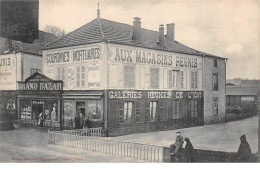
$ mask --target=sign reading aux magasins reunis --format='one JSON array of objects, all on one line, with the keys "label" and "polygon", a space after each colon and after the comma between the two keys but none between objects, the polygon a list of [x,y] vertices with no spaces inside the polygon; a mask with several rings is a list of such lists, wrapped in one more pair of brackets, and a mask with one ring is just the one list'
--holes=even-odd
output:
[{"label": "sign reading aux magasins reunis", "polygon": [[176,56],[168,52],[162,52],[158,51],[154,52],[151,50],[137,50],[118,48],[112,48],[113,58],[112,56],[112,61],[119,62],[135,63],[142,64],[160,65],[163,66],[183,67],[190,68],[199,68],[201,60],[200,59],[196,57],[180,55],[181,56]]},{"label": "sign reading aux magasins reunis", "polygon": [[97,48],[89,48],[85,49],[85,48],[82,49],[68,50],[56,52],[47,53],[46,56],[46,62],[47,64],[60,63],[74,62],[78,62],[92,60],[99,60],[101,57],[101,51],[99,47],[95,47]]}]

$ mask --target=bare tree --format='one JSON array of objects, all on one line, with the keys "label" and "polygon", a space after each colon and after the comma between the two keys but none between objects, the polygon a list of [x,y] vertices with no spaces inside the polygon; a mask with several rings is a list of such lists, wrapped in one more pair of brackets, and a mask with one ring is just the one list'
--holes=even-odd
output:
[{"label": "bare tree", "polygon": [[45,31],[54,35],[58,37],[59,38],[60,38],[66,35],[65,32],[65,30],[63,29],[61,29],[55,26],[48,25],[44,27],[44,31]]}]

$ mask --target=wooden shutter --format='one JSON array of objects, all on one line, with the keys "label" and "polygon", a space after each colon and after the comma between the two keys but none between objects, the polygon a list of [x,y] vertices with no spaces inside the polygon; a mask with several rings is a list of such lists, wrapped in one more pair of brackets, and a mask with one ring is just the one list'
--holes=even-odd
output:
[{"label": "wooden shutter", "polygon": [[172,82],[173,84],[173,71],[169,70],[168,73],[169,74],[168,77],[169,77],[168,80],[169,84],[168,82],[168,88],[172,88],[173,86]]},{"label": "wooden shutter", "polygon": [[124,71],[125,69],[124,76],[124,85],[125,87],[129,87],[129,83],[130,79],[129,80],[130,74],[130,67],[128,66],[123,67],[125,68]]},{"label": "wooden shutter", "polygon": [[130,67],[129,72],[130,70],[129,75],[130,75],[129,80],[130,82],[129,87],[135,87],[135,67]]}]

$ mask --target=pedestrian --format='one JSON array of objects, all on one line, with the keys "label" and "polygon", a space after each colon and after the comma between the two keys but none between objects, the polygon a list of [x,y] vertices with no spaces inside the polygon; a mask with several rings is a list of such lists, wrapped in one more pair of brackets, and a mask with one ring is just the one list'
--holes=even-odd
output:
[{"label": "pedestrian", "polygon": [[238,147],[237,160],[239,162],[248,162],[249,158],[250,160],[251,153],[251,149],[249,144],[246,139],[246,136],[244,135],[243,134],[240,138],[241,143],[240,144],[239,149]]},{"label": "pedestrian", "polygon": [[175,144],[170,145],[171,154],[170,152],[172,162],[176,161],[176,162],[180,161],[180,152],[182,148],[183,142],[184,144],[183,138],[184,137],[182,137],[180,132],[176,132],[177,137],[176,138]]},{"label": "pedestrian", "polygon": [[194,154],[194,149],[192,144],[189,138],[186,137],[184,140],[186,144],[185,145],[184,150],[185,154],[186,162],[194,162],[194,156],[193,152]]},{"label": "pedestrian", "polygon": [[84,119],[83,115],[84,114],[80,113],[79,124],[79,128],[82,129],[83,129]]},{"label": "pedestrian", "polygon": [[88,130],[90,127],[91,129],[91,121],[89,120],[89,116],[86,116],[84,120],[83,129],[85,129],[85,131],[84,135],[88,136],[89,135]]},{"label": "pedestrian", "polygon": [[41,112],[38,117],[39,118],[38,125],[41,127],[43,127],[43,113]]}]

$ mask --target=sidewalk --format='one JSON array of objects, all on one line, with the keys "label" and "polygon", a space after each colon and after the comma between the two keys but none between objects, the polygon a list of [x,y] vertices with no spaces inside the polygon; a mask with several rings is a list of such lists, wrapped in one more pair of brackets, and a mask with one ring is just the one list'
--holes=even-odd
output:
[{"label": "sidewalk", "polygon": [[53,162],[51,163],[61,162],[65,163],[66,162],[74,162],[78,163],[83,162],[118,162],[122,163],[126,162],[130,163],[135,162],[148,162],[146,161],[140,160],[124,157],[110,155],[96,152],[92,151],[88,151],[83,149],[66,147],[62,146],[50,145],[48,143],[48,136],[47,132],[36,131],[30,128],[23,128],[9,131],[0,131],[0,162],[13,162],[11,163],[18,162],[26,163],[38,162],[42,163],[47,162]]},{"label": "sidewalk", "polygon": [[173,130],[161,131],[157,132],[141,133],[122,136],[116,137],[110,137],[110,139],[132,142],[162,146],[168,146],[174,143],[176,136],[176,131],[181,131],[183,137],[189,137],[195,149],[199,149],[219,151],[232,152],[237,152],[238,148],[240,144],[240,136],[246,133],[247,140],[251,147],[252,153],[256,153],[258,148],[258,115],[250,118],[242,120],[225,123],[208,125],[196,127]]}]

